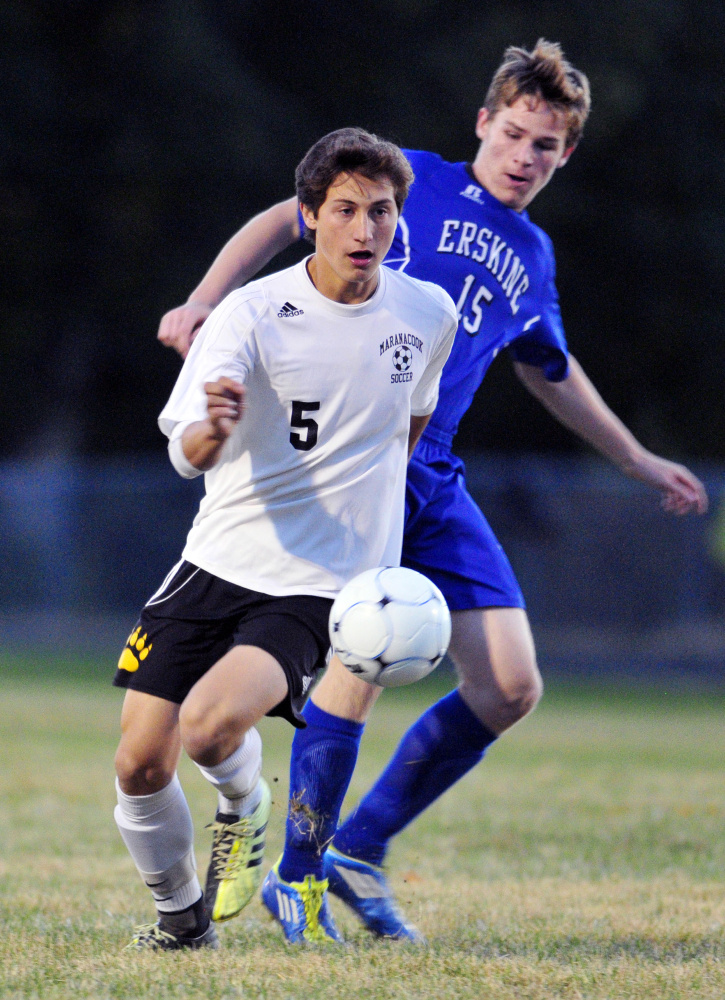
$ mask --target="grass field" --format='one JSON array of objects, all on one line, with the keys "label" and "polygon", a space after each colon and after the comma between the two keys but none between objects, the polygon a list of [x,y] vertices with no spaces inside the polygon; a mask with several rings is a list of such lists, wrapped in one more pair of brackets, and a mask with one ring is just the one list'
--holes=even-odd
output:
[{"label": "grass field", "polygon": [[[640,1000],[722,1000],[725,995],[725,692],[551,686],[541,707],[489,752],[488,759],[398,838],[390,858],[393,884],[405,909],[429,939],[427,950],[374,942],[342,907],[333,906],[351,946],[330,952],[290,950],[256,900],[238,919],[221,928],[222,949],[215,953],[140,955],[123,951],[135,923],[152,919],[154,910],[115,829],[112,763],[122,694],[106,686],[103,665],[64,662],[33,664],[3,656],[1,697],[0,902],[4,925],[0,937],[0,996],[29,998],[268,998],[272,1000],[422,998]],[[349,802],[367,786],[406,726],[443,687],[446,677],[384,695],[367,730]],[[281,847],[291,729],[279,720],[264,720],[265,772],[275,797],[267,859],[272,864]],[[204,824],[212,818],[214,796],[194,767],[183,761],[181,773],[197,826],[197,858],[203,874],[209,843]]]}]

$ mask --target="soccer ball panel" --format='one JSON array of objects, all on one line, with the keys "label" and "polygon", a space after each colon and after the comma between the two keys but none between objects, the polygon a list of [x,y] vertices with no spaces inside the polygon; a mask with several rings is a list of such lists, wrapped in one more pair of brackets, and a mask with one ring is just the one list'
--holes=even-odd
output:
[{"label": "soccer ball panel", "polygon": [[[426,577],[421,574],[403,567],[385,568],[379,575],[378,581],[388,600],[405,604],[422,604],[430,600],[434,585]],[[443,595],[437,592],[441,600]]]},{"label": "soccer ball panel", "polygon": [[421,605],[409,605],[392,602],[384,607],[388,617],[391,621],[393,630],[392,636],[384,651],[380,654],[385,662],[392,662],[409,657],[413,652],[415,656],[434,660],[440,655],[441,643],[441,635],[435,607],[431,607],[428,603]]},{"label": "soccer ball panel", "polygon": [[439,661],[422,658],[410,658],[399,661],[383,668],[371,681],[381,687],[396,687],[406,685],[419,680],[431,673]]},{"label": "soccer ball panel", "polygon": [[353,604],[341,612],[336,624],[333,643],[338,651],[354,650],[355,654],[367,659],[373,659],[382,655],[388,647],[394,627],[386,608],[381,606],[379,602],[365,600]]},{"label": "soccer ball panel", "polygon": [[413,682],[431,672],[446,652],[451,632],[450,614],[440,590],[423,575],[407,568],[395,567],[383,567],[363,572],[344,587],[333,604],[330,616],[330,638],[334,651],[352,673],[380,686],[397,686]]},{"label": "soccer ball panel", "polygon": [[339,653],[337,654],[346,667],[352,674],[369,683],[381,686],[379,679],[384,668],[379,659],[364,659],[360,657],[351,657],[349,653],[347,655],[348,663]]}]

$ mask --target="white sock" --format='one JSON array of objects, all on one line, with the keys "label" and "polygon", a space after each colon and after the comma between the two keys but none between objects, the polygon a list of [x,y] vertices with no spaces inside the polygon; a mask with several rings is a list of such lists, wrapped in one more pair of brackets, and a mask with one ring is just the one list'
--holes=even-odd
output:
[{"label": "white sock", "polygon": [[122,791],[116,779],[116,787],[118,803],[113,813],[120,833],[142,878],[151,891],[158,911],[171,912],[188,908],[201,897],[202,891],[197,875],[193,847],[193,826],[190,811],[177,776],[168,785],[156,793],[140,796],[129,796]]},{"label": "white sock", "polygon": [[259,785],[262,763],[262,747],[261,738],[256,728],[252,727],[247,732],[237,750],[224,761],[217,765],[209,767],[197,765],[204,776],[218,791],[218,811],[241,816],[252,812],[261,799],[261,789]]}]

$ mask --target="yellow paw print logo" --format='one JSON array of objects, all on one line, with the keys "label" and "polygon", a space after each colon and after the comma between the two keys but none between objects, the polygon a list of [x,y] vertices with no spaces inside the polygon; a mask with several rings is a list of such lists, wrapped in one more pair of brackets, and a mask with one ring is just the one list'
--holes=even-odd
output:
[{"label": "yellow paw print logo", "polygon": [[140,664],[149,654],[152,648],[152,643],[146,644],[148,634],[140,635],[142,629],[139,627],[134,630],[129,637],[119,660],[118,668],[129,672],[133,672],[137,670]]}]

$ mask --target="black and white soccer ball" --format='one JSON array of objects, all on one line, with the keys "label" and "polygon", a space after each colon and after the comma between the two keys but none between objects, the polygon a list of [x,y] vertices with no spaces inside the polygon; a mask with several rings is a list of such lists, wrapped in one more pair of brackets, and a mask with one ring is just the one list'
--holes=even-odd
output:
[{"label": "black and white soccer ball", "polygon": [[365,681],[383,687],[397,687],[419,680],[431,672],[446,653],[451,636],[451,618],[446,602],[440,590],[425,576],[408,568],[396,567],[379,567],[361,573],[345,585],[334,602],[330,614],[329,631],[333,650],[348,669]]},{"label": "black and white soccer ball", "polygon": [[412,363],[412,352],[410,348],[406,347],[399,347],[395,349],[393,356],[393,366],[400,372],[404,372],[408,370]]}]

